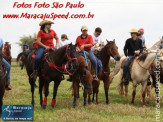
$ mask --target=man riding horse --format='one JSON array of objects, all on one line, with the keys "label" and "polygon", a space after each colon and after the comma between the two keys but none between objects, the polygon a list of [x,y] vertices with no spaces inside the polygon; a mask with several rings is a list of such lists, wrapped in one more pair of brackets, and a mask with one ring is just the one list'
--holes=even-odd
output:
[{"label": "man riding horse", "polygon": [[55,38],[56,42],[56,46],[55,47],[56,49],[59,43],[59,39],[55,31],[51,29],[51,24],[55,24],[51,21],[47,20],[43,20],[39,25],[41,26],[40,30],[37,35],[37,42],[39,46],[36,54],[34,65],[34,71],[31,76],[32,78],[36,79],[38,72],[39,65],[44,55],[44,51],[47,50],[47,51],[51,49],[52,48],[54,48],[53,38]]},{"label": "man riding horse", "polygon": [[[10,79],[10,71],[11,67],[9,63],[3,58],[2,60],[5,65],[5,66],[7,70],[7,77],[8,79],[7,90],[11,90]],[[0,47],[3,46],[4,46],[3,40],[0,38]]]},{"label": "man riding horse", "polygon": [[94,47],[94,42],[92,36],[87,33],[88,31],[87,25],[86,27],[85,25],[81,27],[81,30],[82,34],[77,37],[76,41],[77,47],[78,45],[78,50],[84,50],[89,53],[89,58],[95,70],[95,73],[94,80],[98,80],[98,76],[97,78],[98,72],[98,67],[96,58],[91,49],[92,47],[93,45]]},{"label": "man riding horse", "polygon": [[123,81],[125,85],[128,85],[129,81],[129,67],[134,58],[134,56],[137,56],[141,54],[143,50],[142,41],[141,39],[137,38],[137,36],[139,33],[137,29],[134,28],[128,32],[131,33],[131,38],[127,39],[124,47],[124,53],[126,57],[124,66],[123,71]]}]

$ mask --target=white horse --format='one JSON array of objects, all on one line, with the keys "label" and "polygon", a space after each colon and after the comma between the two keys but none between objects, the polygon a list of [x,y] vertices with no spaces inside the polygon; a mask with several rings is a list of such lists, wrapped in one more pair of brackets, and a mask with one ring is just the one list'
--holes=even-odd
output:
[{"label": "white horse", "polygon": [[[141,84],[142,88],[141,87],[142,100],[143,108],[145,105],[145,91],[147,84],[148,79],[150,76],[149,71],[151,66],[154,65],[156,66],[156,62],[157,52],[150,52],[145,54],[144,54],[140,56],[139,57],[134,59],[132,66],[130,70],[131,77],[133,85],[133,88],[132,99],[131,103],[134,104],[135,97],[136,93],[136,90],[137,84]],[[123,76],[123,68],[122,66],[120,70],[121,78],[121,89],[120,93],[123,94],[124,94],[123,89],[122,74]],[[128,85],[126,85],[125,88],[125,94],[127,101],[128,99]],[[121,65],[122,63],[123,62],[125,58],[121,58],[120,63]]]}]

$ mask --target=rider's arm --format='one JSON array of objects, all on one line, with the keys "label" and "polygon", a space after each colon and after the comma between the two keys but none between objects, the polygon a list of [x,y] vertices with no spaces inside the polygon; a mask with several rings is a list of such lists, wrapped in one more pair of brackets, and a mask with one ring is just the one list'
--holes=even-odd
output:
[{"label": "rider's arm", "polygon": [[142,41],[143,40],[140,40],[140,52],[141,54],[143,50]]},{"label": "rider's arm", "polygon": [[124,53],[126,57],[128,56],[128,52],[129,40],[126,40],[126,42],[124,48]]},{"label": "rider's arm", "polygon": [[37,40],[38,45],[44,48],[47,48],[46,45],[45,46],[42,42],[41,44],[41,37],[38,37]]},{"label": "rider's arm", "polygon": [[56,49],[58,47],[59,43],[59,37],[57,35],[54,37],[56,41]]}]

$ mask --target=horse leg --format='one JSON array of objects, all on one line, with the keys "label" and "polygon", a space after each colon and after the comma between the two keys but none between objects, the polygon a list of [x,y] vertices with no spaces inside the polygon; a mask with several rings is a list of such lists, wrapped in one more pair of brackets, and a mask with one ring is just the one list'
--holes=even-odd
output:
[{"label": "horse leg", "polygon": [[[0,89],[0,119],[2,115],[2,111],[3,99],[4,92],[5,90],[4,89]],[[2,84],[1,83],[1,85],[2,85]]]},{"label": "horse leg", "polygon": [[50,80],[46,78],[45,81],[45,94],[44,92],[45,95],[44,100],[42,104],[43,109],[46,109],[47,103],[47,97],[49,94],[49,82]]},{"label": "horse leg", "polygon": [[131,103],[134,104],[136,92],[136,83],[133,82],[133,90],[132,95],[132,99]]},{"label": "horse leg", "polygon": [[56,81],[54,84],[53,94],[53,98],[51,104],[52,107],[55,107],[56,105],[56,99],[57,91],[61,81]]},{"label": "horse leg", "polygon": [[141,88],[142,96],[142,104],[144,108],[145,106],[145,93],[147,85],[147,82],[144,82],[140,85],[142,85],[142,90]]},{"label": "horse leg", "polygon": [[78,92],[78,87],[77,89],[78,85],[76,81],[74,81],[73,84],[74,94],[73,107],[75,108],[77,105],[76,101],[77,103],[77,98],[78,94],[77,96]]},{"label": "horse leg", "polygon": [[[83,95],[84,97],[84,106],[88,105],[87,104],[87,94],[85,90],[84,91]],[[85,88],[84,87],[84,89],[85,89]]]},{"label": "horse leg", "polygon": [[42,92],[44,84],[44,80],[41,76],[39,79],[39,88],[40,100],[40,105],[42,106],[43,101]]},{"label": "horse leg", "polygon": [[31,86],[32,99],[31,103],[34,107],[35,102],[34,101],[34,91],[35,89],[34,84],[35,86],[35,80],[29,77],[29,82]]},{"label": "horse leg", "polygon": [[98,104],[98,90],[96,93],[96,104]]},{"label": "horse leg", "polygon": [[90,106],[91,102],[91,95],[89,93],[88,98],[88,103]]},{"label": "horse leg", "polygon": [[108,92],[109,88],[109,80],[110,79],[104,81],[104,87],[106,100],[106,104],[109,104]]},{"label": "horse leg", "polygon": [[121,77],[120,84],[120,95],[124,95],[124,91],[123,86],[124,86],[122,78]]},{"label": "horse leg", "polygon": [[92,102],[93,103],[94,103],[94,99],[95,91],[93,90]]},{"label": "horse leg", "polygon": [[128,100],[128,85],[125,85],[125,95],[127,102]]}]

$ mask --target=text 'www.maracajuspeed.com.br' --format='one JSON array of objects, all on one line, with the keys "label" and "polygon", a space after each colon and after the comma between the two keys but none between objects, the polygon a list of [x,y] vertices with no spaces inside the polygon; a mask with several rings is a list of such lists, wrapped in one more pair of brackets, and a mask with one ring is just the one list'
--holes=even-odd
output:
[{"label": "text 'www.maracajuspeed.com.br'", "polygon": [[14,14],[3,14],[3,18],[10,19],[18,19],[22,18],[29,19],[53,19],[53,20],[57,18],[60,19],[91,19],[95,16],[94,15],[93,13],[92,15],[90,11],[88,14],[70,14],[70,12],[66,13],[68,14],[57,14],[53,13],[49,14],[48,13],[40,14],[32,14],[28,13]]}]

